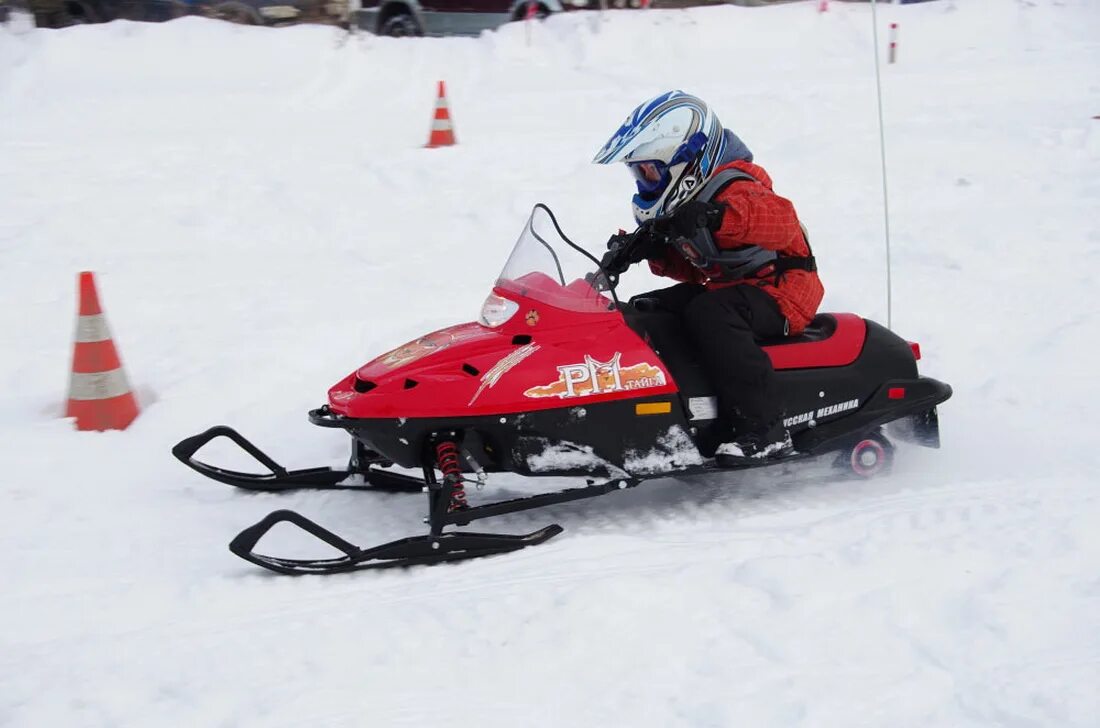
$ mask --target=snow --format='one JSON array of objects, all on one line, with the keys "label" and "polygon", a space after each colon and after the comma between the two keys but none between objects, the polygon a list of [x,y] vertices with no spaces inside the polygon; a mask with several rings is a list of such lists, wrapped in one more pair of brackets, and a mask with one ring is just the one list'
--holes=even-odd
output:
[{"label": "snow", "polygon": [[625,464],[626,470],[634,475],[665,472],[701,464],[705,461],[686,432],[679,425],[674,425],[663,435],[657,438],[656,446],[644,451],[628,450]]},{"label": "snow", "polygon": [[594,473],[619,477],[623,475],[622,470],[596,454],[591,446],[564,441],[554,443],[544,440],[540,451],[527,457],[527,465],[533,473],[545,473],[568,470],[589,471]]},{"label": "snow", "polygon": [[[806,480],[796,470],[690,482],[664,481],[592,501],[502,518],[485,529],[524,533],[556,521],[567,531],[539,548],[461,565],[330,578],[271,577],[226,552],[229,537],[277,507],[297,510],[359,544],[420,533],[420,498],[339,493],[247,495],[199,478],[169,456],[171,444],[212,424],[231,423],[291,468],[345,459],[346,438],[304,422],[331,384],[371,357],[433,329],[472,319],[534,202],[548,202],[569,235],[594,249],[629,218],[629,178],[588,161],[636,102],[680,85],[708,99],[748,143],[808,224],[827,290],[825,307],[886,319],[881,204],[869,13],[865,4],[794,5],[566,15],[527,30],[513,25],[475,39],[396,40],[344,35],[330,27],[245,28],[190,18],[159,25],[125,23],[17,33],[0,28],[0,463],[0,726],[597,725],[1094,726],[1100,710],[1100,507],[1095,480],[1099,298],[1093,282],[1100,241],[1100,5],[1092,1],[949,0],[879,8],[880,23],[899,22],[899,64],[883,66],[893,232],[894,328],[923,347],[922,371],[954,385],[955,397],[942,408],[943,449],[900,448],[892,477],[868,482]],[[126,433],[79,434],[61,417],[71,351],[76,272],[95,269],[108,320],[145,411]],[[437,79],[446,79],[459,147],[424,151]],[[275,532],[262,545],[267,553],[316,555],[292,533]],[[210,445],[201,455],[230,467],[248,467],[231,449]],[[508,479],[473,498],[524,495],[531,487]],[[623,283],[635,293],[658,283],[636,272]]]}]

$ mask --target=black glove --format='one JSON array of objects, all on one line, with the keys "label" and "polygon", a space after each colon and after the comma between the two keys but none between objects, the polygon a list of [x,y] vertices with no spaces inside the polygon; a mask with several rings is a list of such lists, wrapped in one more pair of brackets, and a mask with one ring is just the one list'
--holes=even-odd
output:
[{"label": "black glove", "polygon": [[667,234],[673,237],[693,238],[700,229],[708,229],[713,233],[719,229],[726,208],[722,204],[698,201],[688,201],[679,206],[672,215],[657,220],[658,227],[662,229]]},{"label": "black glove", "polygon": [[601,262],[601,267],[609,273],[616,274],[624,272],[632,265],[641,261],[661,257],[668,242],[668,235],[658,231],[652,223],[645,223],[632,233],[622,231],[610,237],[607,243],[608,252]]},{"label": "black glove", "polygon": [[628,269],[631,263],[627,257],[628,249],[632,239],[632,235],[620,230],[618,234],[612,235],[607,242],[607,252],[601,260],[600,267],[609,274],[616,275],[621,273]]},{"label": "black glove", "polygon": [[631,248],[631,262],[640,262],[644,260],[651,260],[663,257],[669,242],[669,236],[651,223],[646,223],[639,227],[633,234],[633,244]]},{"label": "black glove", "polygon": [[608,251],[616,252],[625,248],[632,238],[634,236],[620,229],[618,233],[611,236],[609,238],[606,245]]},{"label": "black glove", "polygon": [[603,257],[600,262],[600,269],[610,275],[617,275],[626,271],[630,267],[630,262],[625,259],[620,250],[609,250]]}]

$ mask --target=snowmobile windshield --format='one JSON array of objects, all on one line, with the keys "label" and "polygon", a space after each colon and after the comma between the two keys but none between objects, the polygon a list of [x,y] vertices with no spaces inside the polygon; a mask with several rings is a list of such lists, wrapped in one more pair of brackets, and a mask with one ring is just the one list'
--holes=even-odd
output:
[{"label": "snowmobile windshield", "polygon": [[496,283],[496,288],[504,292],[510,292],[558,308],[577,312],[606,313],[613,308],[612,300],[599,292],[589,283],[598,265],[567,242],[548,208],[541,204],[535,206]]}]

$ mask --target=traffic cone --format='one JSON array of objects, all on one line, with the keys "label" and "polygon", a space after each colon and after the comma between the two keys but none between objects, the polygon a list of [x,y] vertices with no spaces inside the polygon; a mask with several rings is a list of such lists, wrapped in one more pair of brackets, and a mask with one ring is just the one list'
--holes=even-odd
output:
[{"label": "traffic cone", "polygon": [[439,81],[437,100],[430,135],[426,148],[433,148],[454,145],[456,141],[445,94],[445,86],[443,81]]},{"label": "traffic cone", "polygon": [[80,272],[79,277],[79,292],[80,298],[66,416],[76,418],[77,430],[125,430],[139,413],[138,405],[130,388],[99,302],[93,272]]}]

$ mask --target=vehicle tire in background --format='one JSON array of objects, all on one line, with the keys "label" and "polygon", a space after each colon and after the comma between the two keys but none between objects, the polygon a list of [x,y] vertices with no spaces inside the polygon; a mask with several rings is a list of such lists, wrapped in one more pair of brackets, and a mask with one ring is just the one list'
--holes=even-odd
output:
[{"label": "vehicle tire in background", "polygon": [[218,2],[209,6],[204,14],[208,17],[246,25],[263,25],[264,21],[256,9],[243,3],[232,0],[224,2]]},{"label": "vehicle tire in background", "polygon": [[421,36],[422,32],[416,20],[407,9],[401,8],[381,21],[379,27],[379,35],[395,37],[406,37]]}]

